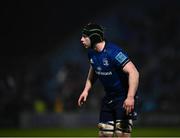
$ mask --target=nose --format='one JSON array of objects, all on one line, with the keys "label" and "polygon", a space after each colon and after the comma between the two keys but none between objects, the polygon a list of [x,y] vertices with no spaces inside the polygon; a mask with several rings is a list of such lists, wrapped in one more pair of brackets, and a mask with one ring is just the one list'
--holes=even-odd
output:
[{"label": "nose", "polygon": [[80,41],[83,42],[84,38],[83,36],[82,36]]},{"label": "nose", "polygon": [[82,36],[80,41],[81,41],[82,44],[84,41],[84,37]]}]

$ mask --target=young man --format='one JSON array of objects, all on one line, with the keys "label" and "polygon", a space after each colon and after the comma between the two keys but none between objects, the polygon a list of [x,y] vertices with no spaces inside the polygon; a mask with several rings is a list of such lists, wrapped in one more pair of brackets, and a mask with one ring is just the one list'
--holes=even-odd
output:
[{"label": "young man", "polygon": [[84,47],[88,49],[88,54],[90,65],[90,67],[86,82],[85,87],[78,100],[78,105],[80,106],[86,101],[88,94],[94,83],[96,79],[99,79],[103,86],[106,93],[102,101],[99,121],[100,121],[98,125],[99,129],[99,136],[104,137],[108,136],[109,137],[115,136],[122,137],[129,137],[132,130],[132,120],[136,118],[137,113],[135,111],[136,92],[138,87],[139,79],[139,74],[134,64],[130,60],[125,52],[118,46],[112,43],[106,41],[104,37],[104,32],[103,28],[99,25],[90,23],[83,28],[81,41]]}]

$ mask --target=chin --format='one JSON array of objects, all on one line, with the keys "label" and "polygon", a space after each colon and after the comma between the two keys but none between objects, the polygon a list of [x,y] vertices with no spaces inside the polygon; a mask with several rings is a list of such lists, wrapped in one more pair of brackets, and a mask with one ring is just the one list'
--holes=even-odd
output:
[{"label": "chin", "polygon": [[85,45],[84,46],[85,48],[89,48],[89,46]]}]

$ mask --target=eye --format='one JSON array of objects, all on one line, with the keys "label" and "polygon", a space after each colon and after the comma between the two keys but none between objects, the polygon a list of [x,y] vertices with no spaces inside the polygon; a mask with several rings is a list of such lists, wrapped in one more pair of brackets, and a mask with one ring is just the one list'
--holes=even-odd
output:
[{"label": "eye", "polygon": [[83,33],[82,37],[87,38],[88,36],[84,34]]}]

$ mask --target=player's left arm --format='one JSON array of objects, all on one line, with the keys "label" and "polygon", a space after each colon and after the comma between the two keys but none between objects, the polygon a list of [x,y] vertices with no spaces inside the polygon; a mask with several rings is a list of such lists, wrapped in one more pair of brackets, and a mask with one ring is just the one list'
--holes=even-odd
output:
[{"label": "player's left arm", "polygon": [[123,67],[123,71],[128,74],[128,81],[129,85],[127,97],[124,102],[123,106],[126,110],[128,114],[129,113],[134,109],[134,101],[135,103],[134,98],[138,87],[139,81],[139,73],[137,69],[134,64],[130,61]]}]

